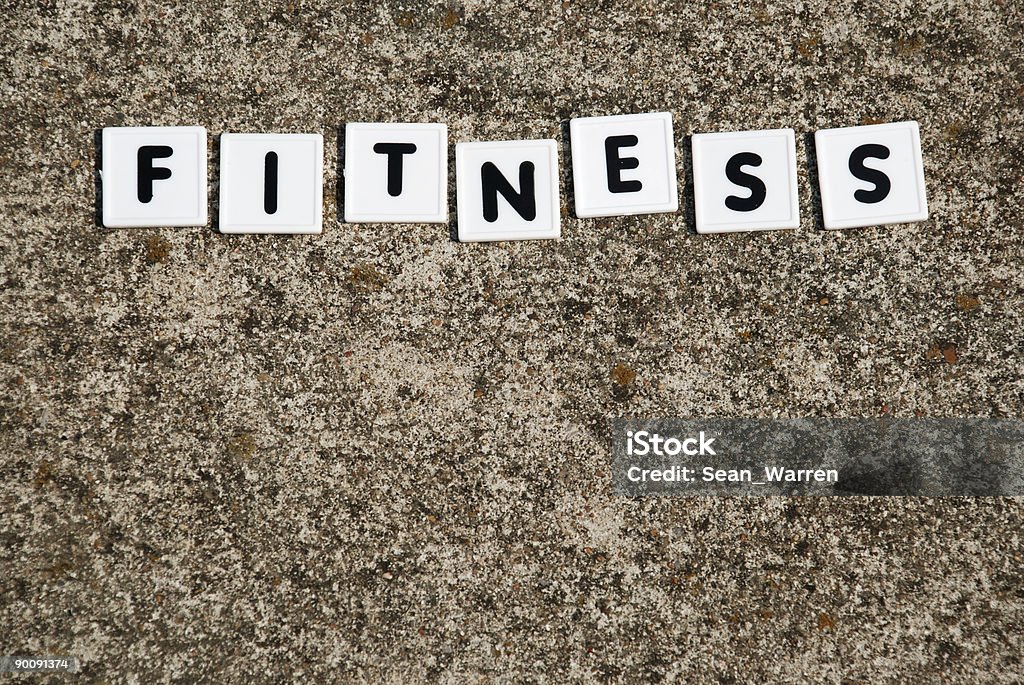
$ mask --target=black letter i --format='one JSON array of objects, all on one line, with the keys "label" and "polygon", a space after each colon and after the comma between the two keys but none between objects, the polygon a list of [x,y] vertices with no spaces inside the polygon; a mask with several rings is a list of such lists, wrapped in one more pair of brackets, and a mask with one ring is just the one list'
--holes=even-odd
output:
[{"label": "black letter i", "polygon": [[278,154],[272,151],[265,154],[264,201],[264,209],[267,214],[273,214],[277,212],[278,186]]}]

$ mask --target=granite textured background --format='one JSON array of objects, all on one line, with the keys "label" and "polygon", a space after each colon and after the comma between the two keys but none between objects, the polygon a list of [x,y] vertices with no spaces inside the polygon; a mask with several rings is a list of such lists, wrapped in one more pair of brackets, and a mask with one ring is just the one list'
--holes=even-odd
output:
[{"label": "granite textured background", "polygon": [[[614,416],[1024,416],[1024,250],[1024,8],[1015,0],[833,3],[483,2],[19,2],[4,5],[0,34],[0,653],[77,654],[86,666],[76,680],[99,682],[655,682],[1024,682],[1024,503],[1013,499],[629,500],[610,494],[608,431]],[[562,241],[459,245],[440,225],[350,225],[338,223],[336,135],[346,121],[439,121],[449,125],[450,141],[554,137],[565,142],[566,120],[575,116],[668,110],[675,116],[681,208],[675,215],[589,220],[572,218],[567,145],[563,148]],[[211,217],[216,217],[217,137],[222,132],[323,132],[327,141],[324,233],[307,237],[223,236],[210,229],[102,229],[95,224],[97,131],[106,125],[206,125],[210,134]],[[826,233],[821,228],[810,134],[818,128],[907,119],[920,121],[932,219],[921,224]],[[797,129],[803,225],[796,231],[698,237],[693,231],[689,133],[787,126]]]}]

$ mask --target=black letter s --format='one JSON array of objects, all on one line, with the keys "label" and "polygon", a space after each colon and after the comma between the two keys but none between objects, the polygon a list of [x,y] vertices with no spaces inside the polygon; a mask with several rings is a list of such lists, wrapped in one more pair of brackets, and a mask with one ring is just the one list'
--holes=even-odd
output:
[{"label": "black letter s", "polygon": [[766,196],[766,187],[761,179],[740,170],[744,166],[761,166],[762,158],[754,152],[741,152],[732,156],[726,164],[726,176],[734,184],[748,188],[751,192],[750,196],[746,198],[731,195],[725,198],[725,204],[730,210],[744,212],[756,210],[764,203]]},{"label": "black letter s", "polygon": [[848,165],[851,173],[855,178],[875,184],[875,188],[871,190],[858,189],[854,194],[854,198],[861,203],[870,204],[881,202],[887,197],[891,189],[891,182],[887,175],[881,171],[863,166],[865,159],[870,158],[886,159],[891,155],[888,148],[879,144],[864,144],[854,149],[851,153]]}]

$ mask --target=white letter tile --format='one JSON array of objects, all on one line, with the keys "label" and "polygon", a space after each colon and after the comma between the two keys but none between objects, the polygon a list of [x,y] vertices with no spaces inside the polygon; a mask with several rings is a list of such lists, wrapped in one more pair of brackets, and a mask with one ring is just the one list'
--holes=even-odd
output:
[{"label": "white letter tile", "polygon": [[572,119],[570,125],[572,167],[576,216],[583,218],[646,214],[678,211],[678,203],[674,145],[671,113],[663,112]]},{"label": "white letter tile", "polygon": [[228,134],[220,136],[220,216],[219,229],[222,233],[301,234],[319,234],[322,230],[323,194],[323,139],[321,134]]},{"label": "white letter tile", "polygon": [[466,242],[560,238],[560,204],[558,182],[557,146],[555,140],[528,140],[522,141],[459,143],[456,148],[458,238]]},{"label": "white letter tile", "polygon": [[797,228],[800,222],[794,133],[792,129],[694,134],[692,138],[693,168],[696,229],[700,234],[726,232]]},{"label": "white letter tile", "polygon": [[348,123],[345,129],[345,199],[344,214],[346,222],[431,223],[443,223],[448,221],[447,188],[447,128],[445,124],[414,123]]},{"label": "white letter tile", "polygon": [[202,226],[207,224],[207,164],[206,131],[204,127],[117,127],[102,129],[102,220],[105,227],[139,227]]},{"label": "white letter tile", "polygon": [[824,223],[827,230],[921,221],[927,220],[928,214],[919,129],[916,121],[821,130],[816,132],[815,141]]}]

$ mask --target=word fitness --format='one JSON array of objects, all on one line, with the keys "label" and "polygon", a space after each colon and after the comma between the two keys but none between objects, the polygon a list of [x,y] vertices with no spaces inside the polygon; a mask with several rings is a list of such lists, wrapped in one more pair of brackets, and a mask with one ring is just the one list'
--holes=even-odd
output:
[{"label": "word fitness", "polygon": [[[121,127],[102,130],[102,219],[106,227],[191,226],[207,224],[207,145],[204,127]],[[928,216],[918,124],[909,121],[816,131],[815,143],[825,228],[836,229],[924,220]],[[576,216],[585,218],[672,212],[679,210],[672,117],[665,112],[572,119],[569,126]],[[692,140],[694,202],[697,232],[706,233],[798,228],[799,214],[794,130],[770,130],[694,134]],[[448,222],[447,126],[439,123],[348,123],[344,129],[344,219],[348,222]],[[224,233],[321,233],[323,207],[323,137],[318,134],[225,134],[220,137],[220,231]],[[557,143],[553,140],[458,143],[455,148],[458,237],[462,242],[558,238],[561,233]]]}]

